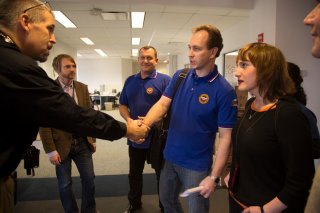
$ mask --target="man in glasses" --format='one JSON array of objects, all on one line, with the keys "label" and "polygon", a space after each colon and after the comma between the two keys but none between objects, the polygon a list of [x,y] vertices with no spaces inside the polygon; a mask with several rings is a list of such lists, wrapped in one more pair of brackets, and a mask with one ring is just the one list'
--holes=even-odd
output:
[{"label": "man in glasses", "polygon": [[71,97],[62,90],[60,85],[48,77],[44,70],[38,66],[36,61],[42,62],[46,61],[50,50],[56,42],[54,33],[55,21],[53,14],[46,4],[37,0],[0,0],[0,94],[1,98],[0,107],[0,116],[2,124],[0,144],[0,212],[13,213],[13,181],[10,175],[17,167],[27,147],[35,140],[39,126],[56,128],[83,136],[90,136],[110,140],[115,140],[125,136],[138,140],[145,137],[148,129],[145,125],[138,126],[136,121],[127,124],[117,121],[112,117],[89,108],[83,108],[77,105]]},{"label": "man in glasses", "polygon": [[[314,57],[319,58],[320,58],[320,0],[317,0],[317,4],[316,5],[305,18],[304,20],[304,24],[310,26],[311,28],[311,33],[313,40],[313,45],[311,49],[311,52]],[[320,210],[320,169],[318,168],[314,178],[313,183],[308,200],[305,210],[305,213],[310,213],[319,212]]]}]

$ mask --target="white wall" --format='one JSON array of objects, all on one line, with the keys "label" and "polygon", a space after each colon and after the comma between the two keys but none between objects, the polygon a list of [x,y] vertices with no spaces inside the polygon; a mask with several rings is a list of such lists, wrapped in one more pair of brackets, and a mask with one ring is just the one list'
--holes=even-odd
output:
[{"label": "white wall", "polygon": [[[222,34],[224,41],[224,48],[222,53],[225,53],[238,49],[246,43],[257,41],[257,35],[260,33],[264,33],[264,42],[274,45],[281,49],[288,61],[291,61],[299,65],[305,75],[304,78],[304,85],[308,98],[308,107],[314,111],[318,118],[318,126],[320,126],[320,102],[317,94],[319,90],[318,82],[320,79],[320,59],[314,59],[310,54],[312,43],[310,32],[310,28],[305,26],[302,22],[307,13],[315,6],[316,2],[314,1],[286,0],[274,0],[268,1],[260,0],[256,0],[254,9],[250,14],[250,18],[242,22],[226,31],[222,32]],[[216,61],[221,71],[223,63],[223,54]]]},{"label": "white wall", "polygon": [[[156,70],[160,72],[165,74],[170,75],[168,70],[167,68],[167,64],[165,63],[161,63],[159,62],[156,66]],[[132,60],[133,68],[133,74],[138,73],[140,70],[139,65],[138,65],[136,60],[134,60],[133,62]]]},{"label": "white wall", "polygon": [[123,85],[124,81],[128,75],[132,73],[132,66],[129,59],[113,58],[89,59],[85,59],[77,58],[78,72],[78,80],[88,85],[89,92],[93,92],[95,90],[100,90],[100,85],[105,85],[105,89],[107,93],[114,89],[121,90]]},{"label": "white wall", "polygon": [[320,126],[320,105],[319,92],[320,70],[320,59],[315,59],[311,54],[312,40],[310,32],[311,28],[302,24],[304,18],[312,8],[316,5],[316,1],[285,0],[277,1],[277,12],[278,14],[276,22],[276,46],[280,48],[286,56],[287,60],[297,64],[303,70],[304,80],[304,86],[307,96],[307,105],[316,115],[318,119],[318,126]]},{"label": "white wall", "polygon": [[133,72],[133,68],[132,59],[123,59],[121,60],[122,64],[122,84],[121,91],[123,86],[123,85],[125,81],[128,77],[128,76],[132,75],[134,71]]},{"label": "white wall", "polygon": [[234,51],[239,49],[246,44],[257,41],[257,35],[264,32],[264,42],[275,45],[275,34],[276,26],[275,28],[276,16],[276,0],[270,0],[266,1],[262,0],[256,0],[255,3],[254,8],[251,12],[249,18],[244,20],[231,28],[222,32],[221,31],[224,42],[224,47],[219,58],[217,58],[216,63],[219,68],[219,70],[222,74],[223,64],[223,54]]}]

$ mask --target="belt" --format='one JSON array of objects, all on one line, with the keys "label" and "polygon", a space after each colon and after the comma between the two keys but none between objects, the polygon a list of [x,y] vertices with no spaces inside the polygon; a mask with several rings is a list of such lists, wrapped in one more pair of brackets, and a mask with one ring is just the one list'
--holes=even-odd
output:
[{"label": "belt", "polygon": [[240,200],[237,200],[232,192],[233,191],[228,190],[229,194],[236,203],[243,209],[249,208],[247,207],[249,206],[247,206],[239,201]]}]

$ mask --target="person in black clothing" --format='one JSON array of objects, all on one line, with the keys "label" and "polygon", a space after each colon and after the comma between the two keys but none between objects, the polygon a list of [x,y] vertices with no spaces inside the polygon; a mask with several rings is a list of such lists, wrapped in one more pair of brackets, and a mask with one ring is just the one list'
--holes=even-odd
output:
[{"label": "person in black clothing", "polygon": [[294,64],[295,63],[288,62],[288,72],[295,85],[296,91],[293,95],[297,101],[298,101],[302,111],[306,117],[311,128],[313,143],[313,158],[315,159],[319,159],[320,157],[320,137],[318,128],[317,124],[317,120],[316,116],[310,109],[306,107],[307,101],[307,97],[305,93],[304,89],[302,86],[303,79],[301,75],[301,71],[298,65]]},{"label": "person in black clothing", "polygon": [[138,122],[132,122],[126,125],[105,114],[92,109],[79,107],[71,97],[62,90],[61,86],[47,76],[46,72],[38,66],[36,61],[42,62],[46,61],[50,50],[56,42],[54,33],[55,25],[55,20],[52,12],[45,3],[37,0],[0,0],[0,94],[1,98],[0,107],[0,115],[2,125],[0,143],[0,212],[13,213],[13,182],[10,176],[18,165],[25,151],[36,138],[39,126],[56,128],[82,136],[90,136],[110,140],[115,140],[125,136],[137,140],[145,138],[148,129],[145,125],[138,126]]},{"label": "person in black clothing", "polygon": [[[316,4],[314,8],[308,13],[304,19],[304,24],[310,27],[310,33],[312,40],[313,44],[311,50],[312,55],[316,58],[320,58],[320,0],[316,0]],[[305,213],[310,213],[319,212],[320,206],[320,171],[319,167],[318,167],[315,175],[313,180],[313,184],[310,190],[310,194],[307,203],[305,210]]]},{"label": "person in black clothing", "polygon": [[244,115],[238,122],[232,132],[232,141],[233,145],[232,164],[228,182],[229,196],[229,212],[233,213],[288,212],[303,212],[306,203],[314,172],[314,166],[312,152],[312,138],[309,125],[297,102],[292,96],[295,92],[295,87],[287,71],[287,62],[280,50],[273,46],[263,43],[251,43],[240,49],[237,59],[237,66],[235,75],[238,79],[238,90],[243,91],[249,91],[254,97],[248,101]]}]

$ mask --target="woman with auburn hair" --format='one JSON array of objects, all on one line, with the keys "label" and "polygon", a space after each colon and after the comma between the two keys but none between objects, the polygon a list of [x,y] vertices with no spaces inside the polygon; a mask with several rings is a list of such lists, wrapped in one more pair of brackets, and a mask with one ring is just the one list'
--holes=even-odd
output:
[{"label": "woman with auburn hair", "polygon": [[295,87],[288,73],[286,60],[280,50],[271,45],[263,43],[252,43],[245,46],[240,50],[236,61],[237,65],[235,75],[238,79],[238,90],[251,92],[253,97],[247,103],[244,115],[238,122],[232,131],[233,157],[230,177],[226,178],[229,190],[229,212],[234,213],[242,212],[247,213],[274,212],[303,212],[308,195],[308,191],[311,185],[314,172],[314,167],[312,155],[312,139],[310,129],[306,120],[297,103],[291,95],[295,92]]}]

